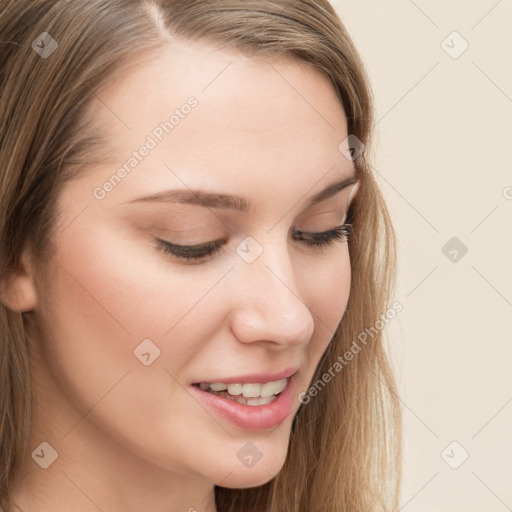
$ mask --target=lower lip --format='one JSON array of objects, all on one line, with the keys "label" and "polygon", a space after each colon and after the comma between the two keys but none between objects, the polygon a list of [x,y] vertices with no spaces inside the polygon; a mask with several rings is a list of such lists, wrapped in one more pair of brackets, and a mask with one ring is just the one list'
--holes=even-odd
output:
[{"label": "lower lip", "polygon": [[269,404],[256,406],[252,406],[241,404],[232,400],[220,397],[203,390],[196,386],[191,386],[192,391],[210,408],[220,416],[228,420],[237,426],[246,430],[264,430],[274,428],[281,424],[290,414],[292,403],[292,388],[293,377],[289,378],[285,388],[277,397],[274,401]]}]

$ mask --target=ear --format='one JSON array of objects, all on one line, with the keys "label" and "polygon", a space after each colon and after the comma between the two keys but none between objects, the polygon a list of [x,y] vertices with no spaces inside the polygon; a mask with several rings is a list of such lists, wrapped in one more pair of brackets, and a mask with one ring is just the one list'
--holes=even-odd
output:
[{"label": "ear", "polygon": [[30,258],[26,252],[22,255],[21,268],[10,273],[4,280],[0,281],[0,302],[4,304],[8,309],[18,312],[26,312],[34,309],[37,302],[37,296]]}]

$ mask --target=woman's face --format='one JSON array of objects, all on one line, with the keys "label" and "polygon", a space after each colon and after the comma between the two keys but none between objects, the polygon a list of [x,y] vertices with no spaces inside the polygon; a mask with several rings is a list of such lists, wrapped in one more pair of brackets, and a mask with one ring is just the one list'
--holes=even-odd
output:
[{"label": "woman's face", "polygon": [[[354,175],[354,166],[337,148],[347,136],[346,116],[329,82],[307,65],[291,60],[250,57],[234,51],[215,50],[203,44],[174,44],[150,59],[126,69],[107,85],[87,111],[97,126],[107,129],[110,151],[91,157],[91,168],[66,185],[59,198],[60,224],[53,242],[58,251],[44,266],[44,286],[38,286],[34,313],[33,368],[36,384],[36,416],[42,439],[61,439],[50,444],[65,454],[68,446],[88,445],[81,451],[85,465],[100,451],[106,466],[129,456],[155,468],[180,475],[205,479],[229,488],[262,485],[278,473],[284,463],[293,419],[301,404],[297,396],[307,389],[316,367],[344,313],[349,296],[350,266],[348,247],[343,237],[323,246],[307,245],[308,233],[322,233],[344,224],[353,183],[313,202],[321,191]],[[160,240],[181,246],[199,246],[218,241],[216,252],[197,259],[185,259],[186,249],[174,252]],[[279,395],[244,405],[224,396],[273,394],[286,385]],[[218,396],[202,390],[198,384],[227,383],[231,387]],[[194,193],[223,195],[206,197],[200,205]],[[208,247],[194,249],[196,255],[207,254]],[[258,386],[273,380],[276,385]]]}]

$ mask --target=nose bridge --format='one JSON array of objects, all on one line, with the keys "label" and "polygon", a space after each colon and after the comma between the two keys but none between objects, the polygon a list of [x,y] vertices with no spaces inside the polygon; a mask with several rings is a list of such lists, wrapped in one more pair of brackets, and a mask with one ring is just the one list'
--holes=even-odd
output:
[{"label": "nose bridge", "polygon": [[[236,301],[232,318],[232,329],[238,340],[244,342],[265,341],[286,345],[297,345],[305,343],[311,338],[314,328],[313,317],[300,292],[293,266],[285,243],[269,243],[260,245],[262,253],[250,263],[241,257],[236,270]],[[249,244],[255,245],[255,240],[248,240]]]}]

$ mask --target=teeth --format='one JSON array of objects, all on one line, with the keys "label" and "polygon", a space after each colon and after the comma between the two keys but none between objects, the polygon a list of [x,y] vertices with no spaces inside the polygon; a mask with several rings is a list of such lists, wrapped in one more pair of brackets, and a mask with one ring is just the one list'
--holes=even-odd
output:
[{"label": "teeth", "polygon": [[247,384],[243,384],[243,388],[242,392],[243,396],[247,398],[252,397],[259,397],[261,392],[261,384],[249,384],[245,383]]},{"label": "teeth", "polygon": [[287,383],[287,379],[283,379],[275,382],[271,382],[261,385],[261,397],[268,397],[272,395],[278,394],[283,391]]},{"label": "teeth", "polygon": [[243,388],[242,384],[228,384],[227,386],[227,390],[230,395],[237,396],[242,394]]},{"label": "teeth", "polygon": [[[267,399],[282,392],[287,384],[287,379],[285,378],[279,381],[270,382],[262,384],[256,383],[247,383],[243,384],[237,383],[232,384],[216,383],[200,383],[199,386],[203,391],[209,391],[216,392],[227,391],[228,396],[239,397],[241,403],[247,402],[248,405],[262,405],[270,402]],[[257,400],[264,400],[261,404]],[[243,398],[249,399],[244,401]]]},{"label": "teeth", "polygon": [[237,396],[232,396],[226,393],[222,392],[212,392],[212,393],[232,401],[245,405],[253,406],[266,405],[274,401],[278,397],[274,396],[263,398],[265,397],[246,398],[241,395]]},{"label": "teeth", "polygon": [[227,387],[225,384],[219,383],[211,383],[210,386],[211,390],[216,391],[222,391],[227,389]]},{"label": "teeth", "polygon": [[246,400],[246,405],[254,406],[265,405],[271,403],[275,398],[276,397],[271,397],[263,398],[265,397],[261,397],[257,398],[250,398]]}]

